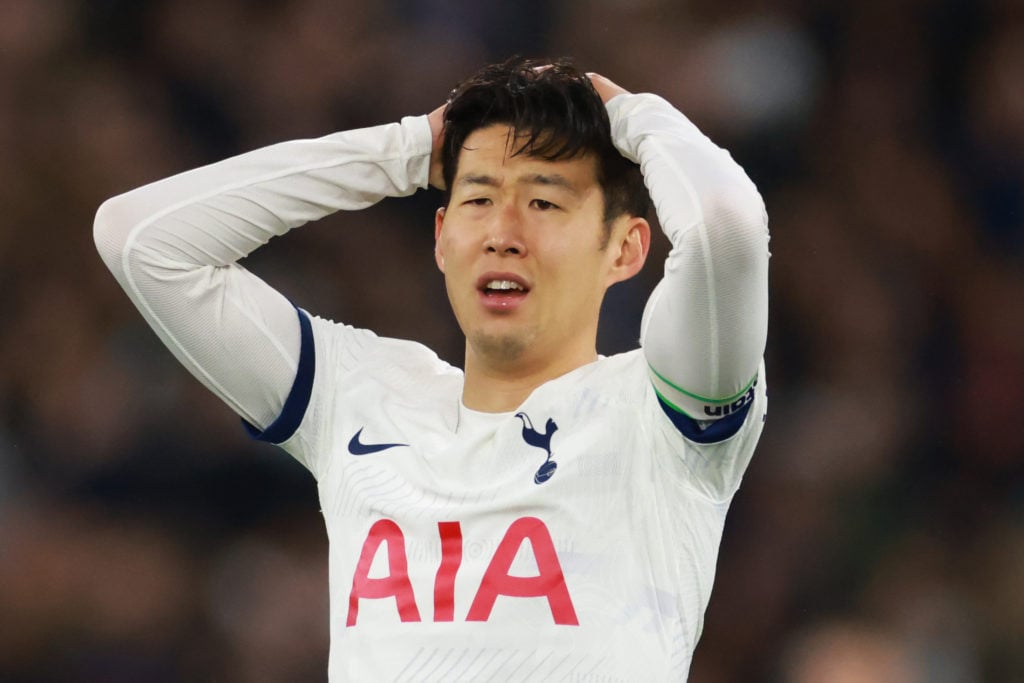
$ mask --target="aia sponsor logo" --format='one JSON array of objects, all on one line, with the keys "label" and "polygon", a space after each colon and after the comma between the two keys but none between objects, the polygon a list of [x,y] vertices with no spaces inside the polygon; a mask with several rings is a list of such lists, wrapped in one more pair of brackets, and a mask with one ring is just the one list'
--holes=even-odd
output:
[{"label": "aia sponsor logo", "polygon": [[[487,622],[497,599],[545,598],[555,624],[575,626],[579,623],[552,537],[543,521],[535,517],[521,517],[512,522],[497,546],[465,615],[466,622]],[[421,603],[431,598],[416,595],[409,577],[409,559],[405,535],[397,522],[383,518],[372,525],[363,544],[352,581],[346,626],[357,626],[361,600],[393,600],[401,622],[422,622]],[[437,523],[441,558],[436,570],[433,592],[433,622],[451,622],[456,619],[455,582],[463,560],[463,535],[461,523],[456,520]],[[517,554],[531,550],[538,572],[536,576],[518,576],[509,574]],[[388,575],[372,578],[368,574],[379,552],[386,552]]]}]

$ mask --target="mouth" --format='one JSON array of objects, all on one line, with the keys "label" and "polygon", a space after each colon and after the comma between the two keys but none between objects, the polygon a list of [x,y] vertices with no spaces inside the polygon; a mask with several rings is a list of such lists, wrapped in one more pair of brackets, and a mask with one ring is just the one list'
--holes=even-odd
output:
[{"label": "mouth", "polygon": [[517,275],[509,273],[488,273],[478,278],[477,287],[482,301],[486,307],[498,310],[507,310],[516,306],[524,300],[530,291],[529,286],[524,279]]}]

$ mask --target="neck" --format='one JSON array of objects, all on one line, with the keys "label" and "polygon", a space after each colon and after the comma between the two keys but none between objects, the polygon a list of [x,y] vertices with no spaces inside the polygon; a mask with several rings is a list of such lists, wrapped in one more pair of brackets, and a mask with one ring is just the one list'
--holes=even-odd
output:
[{"label": "neck", "polygon": [[476,353],[467,345],[465,368],[465,381],[462,401],[467,408],[483,412],[507,412],[518,408],[537,387],[597,359],[597,353],[593,346],[574,354],[562,354],[549,363],[531,359],[523,359],[501,364],[490,362]]}]

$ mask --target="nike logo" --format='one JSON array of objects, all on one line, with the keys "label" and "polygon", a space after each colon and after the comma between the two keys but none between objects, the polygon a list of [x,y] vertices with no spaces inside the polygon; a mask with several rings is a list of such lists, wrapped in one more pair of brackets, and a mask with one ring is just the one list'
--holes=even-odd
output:
[{"label": "nike logo", "polygon": [[353,436],[348,444],[348,449],[351,454],[358,456],[375,453],[396,447],[404,447],[409,444],[395,443],[367,444],[360,441],[360,438],[363,428],[360,428]]}]

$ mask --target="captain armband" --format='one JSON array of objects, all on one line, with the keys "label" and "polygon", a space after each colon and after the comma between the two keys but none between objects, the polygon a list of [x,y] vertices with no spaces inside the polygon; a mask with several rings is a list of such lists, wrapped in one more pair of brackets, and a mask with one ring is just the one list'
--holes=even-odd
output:
[{"label": "captain armband", "polygon": [[740,393],[724,399],[711,399],[688,392],[670,382],[651,368],[652,382],[661,408],[683,436],[692,441],[703,444],[711,444],[723,441],[735,435],[743,425],[754,401],[757,376]]}]

